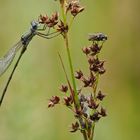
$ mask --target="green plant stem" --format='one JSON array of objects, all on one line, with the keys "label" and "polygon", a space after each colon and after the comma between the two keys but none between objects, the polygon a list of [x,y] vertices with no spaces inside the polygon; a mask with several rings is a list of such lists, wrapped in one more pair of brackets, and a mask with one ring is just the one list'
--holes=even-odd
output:
[{"label": "green plant stem", "polygon": [[[65,39],[64,37],[67,52],[69,64],[70,68],[72,81],[74,90],[74,97],[75,109],[78,111],[80,109],[80,105],[78,97],[78,93],[77,92],[75,79],[73,69],[72,61],[70,52],[69,47],[68,39],[68,35],[66,32],[65,37]],[[88,140],[88,139],[87,135],[86,130],[82,130],[84,131],[82,132],[84,140]],[[80,119],[79,117],[79,121],[82,127],[82,124],[80,120]]]},{"label": "green plant stem", "polygon": [[85,130],[83,133],[84,140],[88,140]]},{"label": "green plant stem", "polygon": [[[95,85],[93,87],[93,91],[94,97],[93,97],[95,101],[96,99],[96,92],[98,84],[99,78],[99,73],[96,74],[96,78]],[[96,123],[92,124],[91,133],[91,138],[90,136],[89,140],[93,140],[94,134],[95,124]],[[91,113],[93,114],[95,110],[92,112]]]},{"label": "green plant stem", "polygon": [[69,24],[69,30],[71,27],[75,17],[72,17]]},{"label": "green plant stem", "polygon": [[[75,109],[78,110],[80,109],[80,105],[78,97],[77,89],[76,88],[76,84],[74,76],[73,67],[72,63],[71,56],[69,48],[68,36],[68,32],[66,32],[64,36],[65,44],[67,52],[69,64],[70,68],[72,81],[74,90],[74,95],[73,99],[74,97]],[[65,0],[63,4],[61,4],[61,8],[63,20],[64,24],[67,25],[67,17],[65,7],[65,2],[66,2]]]},{"label": "green plant stem", "polygon": [[96,99],[96,92],[99,79],[99,73],[96,74],[96,79],[94,87],[93,86],[94,99]]},{"label": "green plant stem", "polygon": [[[67,23],[66,18],[65,8],[64,5],[66,4],[61,4],[61,11],[64,24],[66,25],[66,21]],[[64,3],[65,3],[65,2],[64,1]]]},{"label": "green plant stem", "polygon": [[90,136],[89,140],[93,140],[94,134],[95,124],[93,124],[92,127],[91,138]]},{"label": "green plant stem", "polygon": [[[64,35],[64,39],[67,52],[67,53],[69,64],[71,75],[73,87],[74,93],[74,98],[73,96],[74,100],[74,104],[76,111],[79,111],[80,109],[80,104],[78,96],[78,92],[77,92],[75,79],[74,74],[72,61],[69,47],[68,34],[68,33],[67,31]],[[65,8],[64,5],[61,5],[62,16],[64,24],[65,25],[67,25],[67,16],[65,12]],[[84,131],[82,132],[84,140],[88,140],[88,136],[87,135],[86,130],[82,130]],[[79,121],[81,125],[82,128],[82,122],[80,120],[82,118],[79,118]],[[74,18],[73,18],[70,23],[70,27],[71,26]]]},{"label": "green plant stem", "polygon": [[64,37],[67,52],[69,64],[71,73],[72,82],[74,90],[74,96],[75,106],[76,110],[79,110],[80,109],[80,105],[78,97],[78,93],[77,92],[75,79],[74,74],[72,62],[71,56],[69,48],[68,38],[68,34],[66,32],[65,35],[65,39]]},{"label": "green plant stem", "polygon": [[[96,93],[99,79],[99,73],[96,74],[96,79],[95,84],[93,88],[94,98],[95,101],[96,99]],[[90,129],[92,129],[91,136],[89,140],[93,140],[94,134],[95,124],[96,123],[92,124],[92,128]]]}]

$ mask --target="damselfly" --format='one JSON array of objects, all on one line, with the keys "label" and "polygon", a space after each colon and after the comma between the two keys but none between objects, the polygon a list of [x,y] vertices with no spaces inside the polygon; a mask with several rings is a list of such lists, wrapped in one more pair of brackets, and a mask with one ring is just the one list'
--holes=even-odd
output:
[{"label": "damselfly", "polygon": [[51,33],[50,34],[50,30],[49,28],[46,34],[41,32],[41,31],[45,31],[46,29],[46,24],[43,25],[43,28],[40,28],[40,23],[36,21],[32,21],[31,23],[31,27],[29,31],[23,35],[22,36],[19,42],[12,47],[6,54],[4,57],[0,58],[0,76],[6,71],[12,62],[17,52],[21,49],[20,55],[19,56],[9,77],[5,87],[3,91],[2,95],[0,99],[0,106],[1,106],[6,92],[9,84],[15,71],[18,64],[22,56],[26,50],[28,45],[34,36],[37,35],[44,38],[49,39],[59,35],[60,33],[58,31]]}]

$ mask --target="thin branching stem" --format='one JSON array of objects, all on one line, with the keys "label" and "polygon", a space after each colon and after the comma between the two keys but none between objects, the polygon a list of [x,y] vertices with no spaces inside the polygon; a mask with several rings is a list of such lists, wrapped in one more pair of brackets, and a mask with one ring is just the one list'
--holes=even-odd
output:
[{"label": "thin branching stem", "polygon": [[76,110],[79,110],[80,108],[79,100],[78,97],[78,93],[77,92],[75,79],[74,74],[72,62],[70,51],[69,46],[68,38],[68,34],[66,32],[65,36],[64,41],[65,39],[65,44],[67,52],[68,59],[71,73],[72,82],[74,90],[74,94],[75,106]]}]

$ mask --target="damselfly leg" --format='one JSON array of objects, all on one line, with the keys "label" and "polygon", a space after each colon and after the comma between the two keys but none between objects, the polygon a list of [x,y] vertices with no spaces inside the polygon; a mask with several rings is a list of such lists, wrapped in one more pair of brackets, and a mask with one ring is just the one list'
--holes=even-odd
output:
[{"label": "damselfly leg", "polygon": [[61,34],[60,32],[57,31],[47,34],[42,33],[38,32],[36,32],[36,36],[37,35],[44,38],[49,39],[56,37]]},{"label": "damselfly leg", "polygon": [[60,33],[59,31],[55,31],[50,33],[51,29],[49,26],[48,29],[46,33],[39,32],[42,31],[46,31],[47,26],[45,23],[42,28],[38,28],[36,32],[36,36],[37,35],[44,38],[49,39],[53,38],[61,34]]}]

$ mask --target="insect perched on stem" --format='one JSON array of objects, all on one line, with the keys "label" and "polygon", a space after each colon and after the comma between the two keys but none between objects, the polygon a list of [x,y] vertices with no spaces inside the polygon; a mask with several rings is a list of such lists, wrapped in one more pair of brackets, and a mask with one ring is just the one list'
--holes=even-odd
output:
[{"label": "insect perched on stem", "polygon": [[40,25],[40,22],[36,21],[32,21],[31,23],[31,27],[29,31],[23,35],[22,36],[19,42],[14,45],[5,55],[3,55],[5,56],[0,58],[0,76],[6,71],[12,62],[16,54],[19,50],[21,50],[20,54],[18,58],[10,75],[7,82],[2,94],[1,98],[0,99],[0,106],[1,106],[6,92],[10,82],[12,78],[18,64],[22,56],[26,50],[28,45],[34,36],[37,36],[35,35],[42,37],[46,39],[50,39],[59,35],[61,33],[57,31],[53,32],[50,33],[50,27],[48,27],[48,29],[47,33],[42,33],[42,31],[46,31],[47,24],[44,23],[43,26],[43,28],[38,28],[40,27],[42,23]]}]

